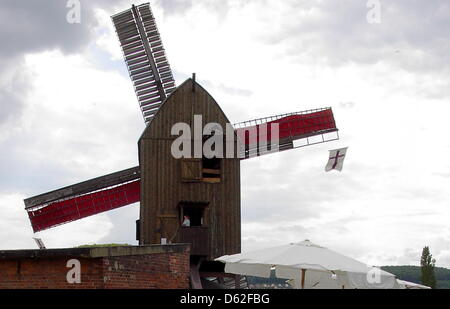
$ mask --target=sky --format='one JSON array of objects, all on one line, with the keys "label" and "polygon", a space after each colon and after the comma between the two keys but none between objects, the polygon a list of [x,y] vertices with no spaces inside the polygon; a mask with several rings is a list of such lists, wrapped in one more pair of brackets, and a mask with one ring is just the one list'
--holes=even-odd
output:
[{"label": "sky", "polygon": [[[178,86],[194,72],[198,81],[216,100],[233,123],[277,114],[332,106],[341,140],[242,161],[241,166],[242,251],[248,251],[307,239],[371,265],[419,265],[422,247],[429,246],[438,266],[450,267],[450,163],[449,116],[450,110],[450,2],[446,0],[338,0],[220,0],[156,0],[150,2]],[[0,195],[0,249],[37,248],[31,237],[41,237],[48,248],[72,247],[84,244],[115,243],[135,244],[135,221],[139,215],[139,204],[131,205],[33,234],[22,199],[88,179],[138,165],[137,141],[145,127],[112,24],[110,16],[130,7],[133,2],[126,0],[80,0],[80,23],[69,23],[66,18],[71,9],[67,0],[1,0],[0,5]],[[342,171],[325,172],[329,149],[349,147]]]}]

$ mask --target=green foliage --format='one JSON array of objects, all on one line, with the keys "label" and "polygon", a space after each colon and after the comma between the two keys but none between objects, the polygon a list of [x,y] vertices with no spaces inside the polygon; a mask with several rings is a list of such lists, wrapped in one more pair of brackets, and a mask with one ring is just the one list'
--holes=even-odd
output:
[{"label": "green foliage", "polygon": [[426,245],[423,249],[421,259],[421,280],[422,284],[429,286],[432,288],[436,288],[436,280],[434,268],[435,268],[435,260],[432,256],[428,247]]},{"label": "green foliage", "polygon": [[[420,284],[422,284],[421,277],[421,266],[381,266],[382,269],[397,276],[398,279],[404,280]],[[450,269],[439,267],[435,267],[434,269],[436,280],[436,288],[441,289],[450,289]]]}]

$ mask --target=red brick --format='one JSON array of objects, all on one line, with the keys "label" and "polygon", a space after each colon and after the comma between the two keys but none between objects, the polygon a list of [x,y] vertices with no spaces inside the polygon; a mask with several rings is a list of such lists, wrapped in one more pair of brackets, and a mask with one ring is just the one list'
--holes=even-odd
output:
[{"label": "red brick", "polygon": [[68,284],[65,277],[70,269],[65,266],[70,257],[46,258],[34,259],[30,258],[18,260],[3,260],[0,264],[0,288],[56,288],[83,288],[87,289],[98,288],[157,288],[161,289],[180,288],[189,288],[189,250],[178,253],[163,253],[143,255],[90,258],[78,258],[81,264],[81,284]]}]

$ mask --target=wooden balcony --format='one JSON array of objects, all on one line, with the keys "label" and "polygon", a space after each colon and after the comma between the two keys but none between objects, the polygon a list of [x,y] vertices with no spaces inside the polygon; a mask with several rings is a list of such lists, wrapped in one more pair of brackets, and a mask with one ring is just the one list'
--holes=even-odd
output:
[{"label": "wooden balcony", "polygon": [[191,255],[208,256],[210,252],[209,235],[209,227],[194,226],[189,227],[180,227],[178,234],[178,243],[191,243]]}]

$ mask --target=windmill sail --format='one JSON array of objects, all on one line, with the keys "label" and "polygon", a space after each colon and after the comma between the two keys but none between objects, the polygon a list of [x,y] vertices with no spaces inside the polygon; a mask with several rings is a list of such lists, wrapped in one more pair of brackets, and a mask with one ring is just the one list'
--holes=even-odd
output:
[{"label": "windmill sail", "polygon": [[331,107],[318,109],[277,115],[243,122],[235,124],[234,127],[240,143],[239,155],[241,159],[246,159],[270,153],[326,142],[339,139],[338,132]]},{"label": "windmill sail", "polygon": [[77,184],[29,198],[24,200],[26,210],[32,225],[34,233],[36,232],[93,215],[140,201],[140,171],[139,167],[135,167],[89,180]]},{"label": "windmill sail", "polygon": [[[148,125],[165,100],[176,88],[171,69],[166,56],[150,5],[148,3],[133,7],[111,17],[117,33],[130,77],[132,81],[145,122]],[[25,199],[25,207],[35,232],[130,204],[140,201],[140,166],[103,176],[60,189]],[[238,144],[242,146],[237,153],[243,159],[278,151],[282,151],[304,146],[338,139],[336,124],[331,108],[319,109],[273,116],[239,123],[233,126],[237,135],[242,137]],[[277,127],[277,132],[266,131],[273,126]],[[168,177],[177,177],[176,173]],[[336,134],[330,138],[328,134]],[[320,140],[312,140],[320,136]]]},{"label": "windmill sail", "polygon": [[133,7],[111,17],[114,24],[120,43],[131,80],[132,80],[134,87],[145,122],[148,124],[156,113],[164,100],[175,88],[175,83],[155,21],[149,3]]}]

